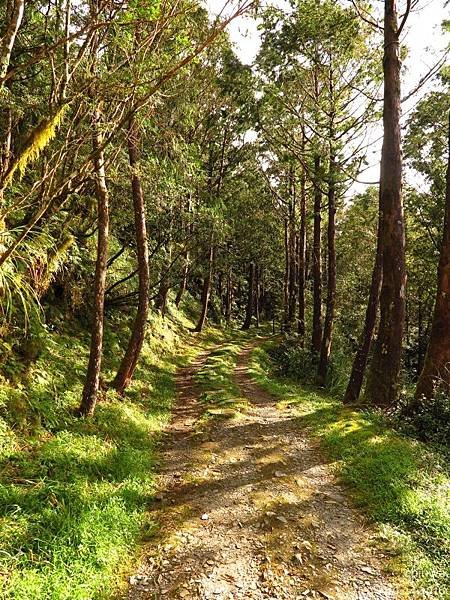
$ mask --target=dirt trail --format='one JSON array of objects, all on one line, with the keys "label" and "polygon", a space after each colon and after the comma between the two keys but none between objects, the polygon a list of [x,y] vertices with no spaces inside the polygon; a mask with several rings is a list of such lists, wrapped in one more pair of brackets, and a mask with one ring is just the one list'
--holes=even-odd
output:
[{"label": "dirt trail", "polygon": [[241,353],[234,377],[243,394],[251,403],[251,408],[237,420],[215,422],[206,433],[196,431],[195,424],[201,413],[193,375],[208,355],[203,355],[192,365],[178,374],[179,401],[165,440],[163,456],[164,466],[160,476],[160,494],[151,515],[160,525],[160,532],[146,549],[143,563],[138,573],[132,577],[129,592],[130,600],[167,598],[197,600],[326,598],[340,600],[393,599],[397,597],[394,588],[382,571],[382,559],[372,545],[372,533],[361,517],[349,504],[320,453],[311,441],[302,434],[290,409],[280,410],[276,408],[274,399],[252,383],[246,371],[252,344]]}]

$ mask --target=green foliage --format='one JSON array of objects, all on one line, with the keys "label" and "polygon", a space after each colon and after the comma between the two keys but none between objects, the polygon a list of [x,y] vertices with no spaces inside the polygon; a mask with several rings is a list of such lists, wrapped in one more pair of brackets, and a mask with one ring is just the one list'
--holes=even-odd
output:
[{"label": "green foliage", "polygon": [[393,556],[393,568],[406,576],[408,587],[408,598],[432,598],[446,600],[450,593],[450,475],[445,457],[423,445],[398,433],[377,413],[346,408],[338,401],[309,387],[301,387],[292,380],[271,375],[273,365],[267,353],[272,345],[268,344],[265,348],[259,348],[253,353],[252,375],[262,387],[277,397],[281,405],[294,407],[297,415],[299,427],[304,428],[320,440],[323,449],[335,464],[340,476],[348,487],[355,501],[379,527],[379,539],[386,547],[386,554]]},{"label": "green foliage", "polygon": [[423,440],[437,445],[443,448],[443,451],[449,453],[450,443],[450,399],[448,395],[447,390],[437,387],[433,398],[421,403],[414,411],[413,415],[409,414],[407,402],[398,412],[398,428]]}]

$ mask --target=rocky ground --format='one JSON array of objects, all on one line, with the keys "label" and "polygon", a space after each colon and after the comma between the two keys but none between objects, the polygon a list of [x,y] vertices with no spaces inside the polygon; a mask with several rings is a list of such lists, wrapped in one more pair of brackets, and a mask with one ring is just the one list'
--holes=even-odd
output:
[{"label": "rocky ground", "polygon": [[248,361],[252,347],[249,343],[240,356],[234,376],[243,396],[250,402],[250,408],[237,419],[216,421],[205,430],[199,430],[198,423],[202,410],[193,376],[206,358],[206,354],[178,374],[179,400],[164,442],[163,463],[159,482],[160,490],[152,510],[160,528],[153,541],[145,548],[143,561],[138,572],[130,578],[129,600],[160,599],[224,600],[239,599],[270,600],[319,598],[342,600],[384,600],[397,598],[393,583],[383,571],[386,564],[381,551],[374,543],[374,535],[362,517],[350,504],[316,445],[301,431],[291,409],[280,410],[272,397],[258,388],[248,376]]}]

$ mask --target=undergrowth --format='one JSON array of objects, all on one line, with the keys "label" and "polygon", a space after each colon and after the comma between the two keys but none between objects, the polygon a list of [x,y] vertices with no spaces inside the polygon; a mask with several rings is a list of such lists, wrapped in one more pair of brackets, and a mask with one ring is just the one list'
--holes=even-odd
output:
[{"label": "undergrowth", "polygon": [[[89,333],[76,322],[65,323],[58,332],[43,331],[43,350],[37,360],[19,364],[9,363],[0,382],[0,598],[19,600],[90,600],[111,597],[136,557],[138,543],[152,532],[153,524],[148,518],[146,509],[154,491],[154,479],[159,435],[167,423],[174,394],[173,374],[177,366],[190,360],[202,346],[219,341],[222,335],[211,330],[193,343],[192,335],[186,333],[192,324],[181,312],[173,310],[166,320],[152,314],[148,335],[135,377],[123,399],[110,390],[99,404],[93,418],[84,420],[73,416],[79,402],[88,358]],[[107,380],[111,379],[123,354],[123,345],[129,331],[129,322],[109,317],[105,343],[107,350],[103,371]]]},{"label": "undergrowth", "polygon": [[254,350],[251,368],[253,378],[266,390],[279,399],[280,406],[295,407],[300,428],[305,428],[320,440],[323,450],[335,464],[339,474],[354,500],[379,527],[380,540],[385,546],[385,553],[392,556],[391,566],[406,579],[406,598],[424,598],[436,600],[448,600],[450,596],[450,474],[444,457],[423,444],[393,430],[381,416],[371,411],[359,411],[345,407],[337,400],[310,387],[303,387],[293,380],[275,375],[273,365],[267,351],[271,344]]}]

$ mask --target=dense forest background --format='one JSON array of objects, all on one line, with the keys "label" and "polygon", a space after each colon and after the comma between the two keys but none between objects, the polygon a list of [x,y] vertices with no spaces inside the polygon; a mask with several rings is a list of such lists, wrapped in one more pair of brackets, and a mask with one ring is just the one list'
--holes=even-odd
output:
[{"label": "dense forest background", "polygon": [[[263,325],[264,331],[283,334],[272,353],[281,373],[325,389],[351,405],[383,408],[406,433],[445,448],[450,440],[449,180],[448,163],[450,70],[443,57],[433,67],[423,92],[401,126],[401,58],[409,49],[399,42],[411,5],[407,2],[398,15],[393,1],[386,0],[384,16],[362,3],[347,4],[328,0],[294,0],[289,11],[242,0],[213,21],[197,0],[159,0],[144,2],[54,0],[50,2],[9,0],[1,2],[0,81],[0,451],[5,462],[2,504],[22,507],[22,482],[73,467],[68,456],[62,461],[62,446],[93,427],[113,426],[117,435],[134,403],[149,393],[162,407],[171,365],[151,384],[141,373],[150,360],[190,340],[208,324],[245,330]],[[240,63],[225,28],[241,14],[258,15],[262,45],[253,66]],[[385,125],[380,182],[354,194],[369,151],[365,133],[376,121]],[[6,509],[2,543],[8,548],[27,533],[13,511]],[[42,553],[52,534],[29,552]],[[35,487],[26,500],[32,505],[41,492]],[[44,493],[63,501],[51,485]],[[35,454],[51,439],[43,456]]]}]

